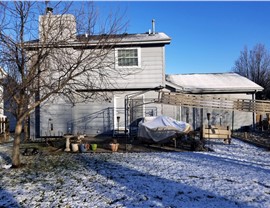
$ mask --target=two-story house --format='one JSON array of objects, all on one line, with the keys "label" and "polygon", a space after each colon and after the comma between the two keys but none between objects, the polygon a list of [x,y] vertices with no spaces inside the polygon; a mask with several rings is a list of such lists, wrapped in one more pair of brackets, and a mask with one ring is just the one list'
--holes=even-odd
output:
[{"label": "two-story house", "polygon": [[[132,130],[134,125],[143,117],[148,116],[167,115],[179,120],[183,120],[193,124],[194,129],[206,121],[204,112],[211,112],[214,117],[224,124],[237,129],[244,125],[254,124],[255,113],[235,113],[224,111],[215,112],[210,109],[202,111],[191,107],[171,106],[153,101],[158,99],[158,91],[163,88],[168,91],[179,91],[192,94],[217,94],[222,97],[254,98],[254,93],[263,89],[249,80],[235,74],[182,75],[171,75],[165,76],[165,46],[171,43],[171,38],[164,33],[154,31],[154,24],[151,32],[136,34],[119,34],[101,35],[77,34],[75,17],[69,14],[61,15],[55,15],[50,12],[39,17],[39,39],[29,44],[37,43],[41,47],[47,46],[46,41],[51,40],[50,45],[57,55],[56,62],[62,62],[62,59],[69,60],[65,65],[72,65],[72,61],[78,52],[83,50],[87,54],[98,52],[103,48],[102,41],[106,41],[106,48],[110,49],[105,59],[99,59],[99,74],[91,74],[87,77],[83,77],[75,83],[83,84],[74,88],[77,93],[89,93],[89,99],[84,102],[71,102],[56,95],[42,103],[32,114],[30,118],[30,136],[34,138],[48,136],[61,136],[67,133],[78,134],[85,134],[93,136],[100,135],[112,135],[120,130],[127,129]],[[50,69],[42,80],[45,82],[64,72],[60,71],[53,73],[56,63],[49,59],[46,64],[40,66],[41,71],[43,67]],[[60,41],[61,44],[54,48],[53,41]],[[93,85],[83,85],[89,79]],[[96,63],[86,61],[84,65]],[[235,84],[232,89],[232,78]],[[31,50],[39,50],[32,47]],[[106,75],[107,80],[102,76]]]},{"label": "two-story house", "polygon": [[[114,85],[109,85],[101,84],[100,87],[83,88],[77,89],[77,93],[88,93],[99,94],[106,93],[106,97],[100,97],[95,100],[91,99],[89,102],[71,103],[65,100],[61,99],[48,100],[41,105],[37,107],[36,111],[30,117],[30,137],[55,136],[60,136],[66,133],[81,133],[89,135],[112,135],[115,129],[123,129],[127,122],[127,117],[129,118],[128,123],[134,121],[138,118],[160,114],[160,109],[154,104],[146,106],[142,104],[157,96],[157,90],[165,86],[165,45],[170,44],[171,38],[163,33],[155,33],[154,31],[140,34],[130,34],[112,35],[107,38],[106,47],[112,47],[109,56],[113,61],[113,68],[121,74],[122,71],[124,75],[114,79]],[[65,32],[65,27],[62,27],[63,31],[58,32],[57,21],[53,23],[56,31],[44,37],[44,35],[48,22],[52,22],[60,15],[53,15],[51,12],[46,15],[40,16],[39,20],[40,24],[39,30],[40,36],[38,42],[41,44],[46,38],[55,37],[59,39],[64,38],[67,34],[73,37],[71,41],[62,46],[68,48],[70,54],[76,53],[76,50],[94,50],[100,43],[100,36],[85,34],[81,35],[77,34],[76,29],[76,21],[74,15],[61,15],[61,21],[66,21],[66,25],[69,31]],[[128,104],[124,102],[131,96],[133,102]],[[118,36],[122,38],[115,42]],[[46,66],[53,67],[50,63]],[[124,110],[129,108],[129,113]],[[83,45],[83,49],[79,48]]]}]

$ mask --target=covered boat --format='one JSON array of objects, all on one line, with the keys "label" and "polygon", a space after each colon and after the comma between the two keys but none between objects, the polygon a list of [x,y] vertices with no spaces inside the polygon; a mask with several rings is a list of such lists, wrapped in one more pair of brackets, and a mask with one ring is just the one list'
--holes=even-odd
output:
[{"label": "covered boat", "polygon": [[146,140],[152,140],[156,142],[161,142],[167,140],[171,138],[176,137],[180,134],[185,134],[189,133],[192,129],[192,127],[187,123],[182,121],[178,121],[170,117],[164,116],[160,116],[156,117],[146,117],[139,123],[138,130],[138,138]]}]

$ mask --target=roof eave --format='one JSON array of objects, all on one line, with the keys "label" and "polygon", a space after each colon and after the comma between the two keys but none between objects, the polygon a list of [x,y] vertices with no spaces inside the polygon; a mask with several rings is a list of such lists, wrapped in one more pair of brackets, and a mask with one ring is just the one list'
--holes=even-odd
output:
[{"label": "roof eave", "polygon": [[[153,44],[170,44],[171,40],[172,39],[163,39],[159,40],[141,40],[127,41],[123,40],[117,41],[107,41],[106,45],[136,45]],[[73,42],[72,45],[82,45],[93,46],[100,45],[100,41],[92,41],[86,42],[76,41],[78,42]]]},{"label": "roof eave", "polygon": [[251,93],[251,94],[259,92],[263,90],[263,88],[253,88],[237,89],[233,88],[225,89],[194,89],[196,88],[192,89],[184,88],[180,90],[186,93],[197,94],[226,94],[247,93]]},{"label": "roof eave", "polygon": [[[170,44],[170,40],[163,40],[161,41],[140,41],[118,42],[108,42],[104,45],[111,46],[122,46],[139,45],[156,45],[160,44],[163,45]],[[67,42],[69,43],[59,44],[58,43],[57,47],[95,47],[101,45],[100,43],[96,42],[90,42],[86,43],[80,42]],[[40,44],[40,42],[36,42],[34,43],[28,43],[26,46],[30,48],[39,48],[44,47],[44,44]],[[55,44],[51,43],[47,43],[49,44],[45,46],[47,47],[55,47]]]}]

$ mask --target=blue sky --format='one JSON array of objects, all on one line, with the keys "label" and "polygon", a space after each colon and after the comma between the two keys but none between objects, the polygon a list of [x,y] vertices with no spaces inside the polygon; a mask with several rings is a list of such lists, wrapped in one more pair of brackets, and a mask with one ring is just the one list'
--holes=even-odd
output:
[{"label": "blue sky", "polygon": [[166,46],[166,74],[187,73],[210,73],[227,72],[231,71],[235,61],[239,56],[245,45],[251,50],[258,42],[264,44],[269,51],[270,45],[270,2],[209,2],[155,1],[143,2],[133,1],[126,1],[124,2],[114,1],[112,2],[95,2],[99,7],[101,12],[107,10],[118,11],[124,15],[124,19],[128,21],[128,33],[143,33],[151,29],[151,22],[154,18],[156,22],[156,31],[165,33],[172,38],[171,44]]}]

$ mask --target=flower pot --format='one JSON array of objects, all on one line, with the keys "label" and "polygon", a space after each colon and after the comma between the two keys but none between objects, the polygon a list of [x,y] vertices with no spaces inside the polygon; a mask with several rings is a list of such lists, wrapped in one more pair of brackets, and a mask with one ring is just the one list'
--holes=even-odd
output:
[{"label": "flower pot", "polygon": [[90,150],[90,144],[86,143],[85,146],[86,151]]},{"label": "flower pot", "polygon": [[132,148],[132,144],[126,144],[126,149],[129,151],[131,151]]},{"label": "flower pot", "polygon": [[94,151],[96,151],[97,148],[97,144],[91,144],[91,149]]},{"label": "flower pot", "polygon": [[79,145],[77,143],[73,143],[71,144],[72,150],[73,152],[77,152],[79,149]]},{"label": "flower pot", "polygon": [[110,146],[111,146],[111,150],[114,152],[117,152],[118,151],[119,143],[111,143]]},{"label": "flower pot", "polygon": [[85,144],[80,144],[79,146],[79,150],[81,153],[86,152]]}]

